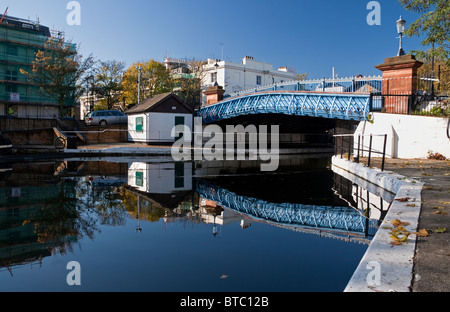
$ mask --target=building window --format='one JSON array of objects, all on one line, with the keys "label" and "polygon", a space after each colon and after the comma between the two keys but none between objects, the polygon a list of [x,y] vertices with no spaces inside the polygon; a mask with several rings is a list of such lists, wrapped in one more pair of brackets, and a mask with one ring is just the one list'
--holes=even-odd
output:
[{"label": "building window", "polygon": [[17,81],[18,73],[17,71],[7,70],[5,72],[5,80],[13,81]]},{"label": "building window", "polygon": [[136,120],[136,132],[141,132],[142,134],[143,130],[143,117],[136,117],[135,122]]},{"label": "building window", "polygon": [[18,91],[18,86],[15,84],[6,84],[6,92],[9,93],[17,93]]},{"label": "building window", "polygon": [[217,72],[213,72],[215,73],[211,73],[211,83],[213,83],[217,82]]},{"label": "building window", "polygon": [[256,83],[257,85],[261,85],[262,83],[262,77],[260,76],[256,76]]},{"label": "building window", "polygon": [[7,54],[13,56],[18,56],[18,47],[14,46],[7,46]]}]

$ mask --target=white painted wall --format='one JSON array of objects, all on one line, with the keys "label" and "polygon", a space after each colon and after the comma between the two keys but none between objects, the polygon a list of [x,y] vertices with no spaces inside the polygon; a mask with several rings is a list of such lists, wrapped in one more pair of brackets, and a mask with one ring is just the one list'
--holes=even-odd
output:
[{"label": "white painted wall", "polygon": [[[144,112],[140,114],[132,114],[128,116],[128,141],[131,142],[147,142],[147,132],[148,134],[147,127],[148,127],[147,116]],[[136,129],[136,118],[137,118],[141,116],[144,120],[143,125],[143,132],[137,132]]]},{"label": "white painted wall", "polygon": [[[193,121],[193,114],[158,113],[144,113],[142,114],[133,114],[128,116],[128,136],[130,142],[138,142],[155,143],[162,142],[166,143],[174,142],[175,138],[171,137],[171,132],[175,125],[175,117],[184,117],[185,125],[192,129]],[[144,117],[143,132],[136,132],[136,117]]]},{"label": "white painted wall", "polygon": [[175,138],[171,136],[171,132],[175,125],[175,117],[184,117],[185,125],[192,129],[193,121],[193,115],[191,114],[157,113],[148,113],[149,120],[148,127],[149,130],[148,139],[149,142],[175,142]]},{"label": "white painted wall", "polygon": [[[291,81],[296,80],[296,74],[287,70],[286,68],[280,69],[274,69],[272,64],[261,62],[245,57],[241,63],[237,63],[226,61],[222,61],[216,62],[216,60],[208,59],[208,63],[203,68],[205,75],[203,83],[203,87],[206,88],[215,84],[211,79],[211,73],[217,73],[217,83],[224,88],[226,94],[272,84],[284,81]],[[257,85],[257,76],[261,76],[261,85]],[[216,64],[219,66],[214,66]]]},{"label": "white painted wall", "polygon": [[[357,136],[360,134],[371,135],[387,134],[386,155],[391,158],[427,158],[428,152],[439,153],[450,159],[450,140],[447,136],[447,128],[448,118],[423,116],[407,115],[380,113],[373,113],[373,123],[365,121],[360,123],[355,133],[355,149],[357,144]],[[384,139],[379,136],[374,136],[372,146],[378,151],[382,151]],[[369,137],[365,135],[363,144],[366,150],[369,145]]]}]

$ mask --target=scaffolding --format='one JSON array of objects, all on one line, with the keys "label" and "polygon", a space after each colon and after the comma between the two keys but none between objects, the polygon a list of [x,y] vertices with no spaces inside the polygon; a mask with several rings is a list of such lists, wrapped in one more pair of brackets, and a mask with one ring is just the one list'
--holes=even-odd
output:
[{"label": "scaffolding", "polygon": [[[0,26],[0,116],[10,116],[26,118],[53,118],[58,115],[59,109],[58,101],[41,93],[40,86],[30,82],[26,75],[22,74],[21,70],[27,72],[31,72],[36,53],[44,47],[44,43],[53,35],[48,27],[41,25],[37,22],[14,17],[5,16]],[[75,44],[68,43],[69,46],[75,50]]]}]

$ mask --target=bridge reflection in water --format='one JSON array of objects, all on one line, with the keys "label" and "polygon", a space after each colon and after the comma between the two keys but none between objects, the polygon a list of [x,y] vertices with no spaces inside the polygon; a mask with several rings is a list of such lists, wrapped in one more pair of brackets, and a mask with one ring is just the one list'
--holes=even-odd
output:
[{"label": "bridge reflection in water", "polygon": [[200,197],[214,202],[218,205],[238,212],[252,219],[268,223],[272,225],[281,227],[296,231],[305,232],[319,235],[325,237],[342,239],[353,242],[358,242],[366,244],[370,243],[371,239],[376,233],[378,220],[371,220],[369,214],[369,209],[361,210],[350,207],[341,207],[295,204],[287,203],[272,203],[258,199],[239,195],[223,188],[204,181],[197,181],[196,186],[196,191]]},{"label": "bridge reflection in water", "polygon": [[[336,173],[331,173],[333,181],[331,188],[323,199],[318,198],[313,200],[296,196],[287,196],[297,188],[282,189],[271,187],[272,192],[283,192],[282,198],[258,198],[261,191],[251,194],[245,189],[254,182],[259,183],[254,180],[240,183],[237,188],[233,181],[233,190],[228,189],[227,181],[243,180],[242,172],[229,172],[226,176],[221,170],[220,180],[216,179],[214,168],[198,167],[191,163],[160,163],[150,164],[135,162],[128,167],[128,191],[137,190],[136,195],[158,201],[166,210],[164,219],[171,220],[196,215],[202,222],[214,224],[214,228],[218,225],[223,225],[233,222],[240,221],[243,229],[254,221],[267,223],[275,226],[325,237],[341,239],[350,242],[369,244],[384,216],[383,206],[393,199],[384,200],[373,189],[370,193]],[[304,182],[298,181],[298,188],[303,189],[304,196],[311,191],[308,187],[313,176],[308,176]],[[182,210],[176,202],[184,205]],[[173,213],[176,211],[185,211],[185,213]],[[190,205],[186,206],[187,201]]]}]

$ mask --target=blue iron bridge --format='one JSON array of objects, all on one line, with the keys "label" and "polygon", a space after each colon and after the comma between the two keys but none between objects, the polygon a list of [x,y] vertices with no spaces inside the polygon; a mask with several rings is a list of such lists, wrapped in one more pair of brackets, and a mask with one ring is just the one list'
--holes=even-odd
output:
[{"label": "blue iron bridge", "polygon": [[203,198],[214,201],[219,205],[249,216],[253,219],[270,223],[277,226],[288,227],[292,228],[297,227],[308,230],[325,231],[336,233],[340,235],[352,235],[367,238],[374,235],[376,231],[375,223],[364,216],[362,212],[350,207],[338,207],[309,205],[285,203],[272,203],[258,199],[238,195],[230,191],[204,181],[197,181],[196,192]]},{"label": "blue iron bridge", "polygon": [[372,98],[370,94],[352,93],[335,93],[319,92],[297,91],[263,91],[225,99],[218,103],[200,108],[197,112],[197,116],[202,117],[202,122],[206,124],[240,116],[255,114],[281,114],[347,120],[352,120],[359,121],[368,120],[369,116]]}]

